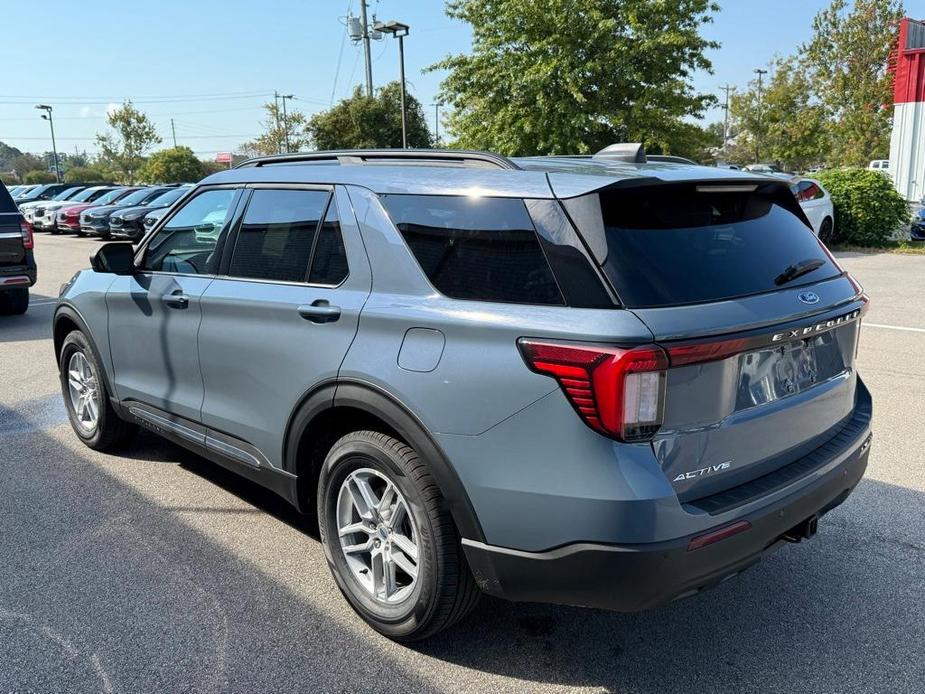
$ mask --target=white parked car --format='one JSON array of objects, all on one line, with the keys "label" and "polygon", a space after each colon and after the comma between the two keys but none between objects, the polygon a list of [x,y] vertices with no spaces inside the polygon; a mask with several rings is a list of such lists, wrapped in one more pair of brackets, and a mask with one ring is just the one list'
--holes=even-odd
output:
[{"label": "white parked car", "polygon": [[823,242],[830,243],[834,237],[834,210],[831,197],[819,181],[807,178],[798,177],[791,180],[791,189],[810,222],[815,233]]},{"label": "white parked car", "polygon": [[873,160],[868,164],[868,169],[873,170],[880,171],[885,173],[889,173],[890,165],[890,160]]}]

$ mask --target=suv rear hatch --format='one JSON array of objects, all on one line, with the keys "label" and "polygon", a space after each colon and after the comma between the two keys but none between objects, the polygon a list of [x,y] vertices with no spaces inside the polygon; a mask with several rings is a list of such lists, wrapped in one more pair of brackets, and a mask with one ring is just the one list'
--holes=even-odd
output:
[{"label": "suv rear hatch", "polygon": [[650,444],[682,502],[692,502],[763,477],[794,463],[837,435],[855,410],[857,379],[854,367],[860,320],[867,299],[810,230],[804,215],[784,182],[740,178],[729,181],[662,183],[648,179],[610,187],[562,203],[583,235],[623,305],[643,321],[669,356],[662,423]]},{"label": "suv rear hatch", "polygon": [[26,254],[26,247],[31,247],[31,233],[24,227],[22,217],[4,185],[0,190],[0,275],[9,275],[11,271],[25,267],[27,261]]}]

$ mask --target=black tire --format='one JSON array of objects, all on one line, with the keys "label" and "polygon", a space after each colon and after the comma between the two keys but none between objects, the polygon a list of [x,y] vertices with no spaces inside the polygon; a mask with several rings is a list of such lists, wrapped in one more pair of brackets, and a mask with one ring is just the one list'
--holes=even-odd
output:
[{"label": "black tire", "polygon": [[[97,359],[88,339],[81,331],[75,330],[68,334],[63,341],[59,357],[59,374],[63,396],[70,422],[75,433],[85,445],[95,450],[104,451],[113,449],[123,445],[138,431],[135,425],[120,418],[110,403],[110,394],[107,389],[101,365]],[[70,396],[68,368],[72,357],[77,352],[82,353],[91,367],[99,396],[97,424],[89,429],[80,424]]]},{"label": "black tire", "polygon": [[[357,613],[375,630],[394,641],[409,642],[427,638],[449,627],[463,618],[475,607],[481,594],[466,563],[457,530],[443,502],[442,495],[426,464],[411,447],[388,435],[371,431],[359,431],[344,436],[334,444],[323,463],[318,486],[318,515],[320,535],[329,566],[340,590]],[[410,509],[420,540],[417,582],[412,593],[397,605],[387,605],[375,599],[355,578],[341,549],[337,518],[337,501],[342,484],[351,473],[362,468],[370,468],[385,476],[400,492]]]},{"label": "black tire", "polygon": [[824,244],[829,245],[835,241],[834,226],[833,221],[830,217],[826,217],[823,221],[820,227],[819,238]]},{"label": "black tire", "polygon": [[56,227],[54,227],[49,230],[52,235],[59,235],[61,234],[60,230]]},{"label": "black tire", "polygon": [[20,315],[27,312],[29,305],[29,293],[28,288],[16,288],[0,292],[0,315]]}]

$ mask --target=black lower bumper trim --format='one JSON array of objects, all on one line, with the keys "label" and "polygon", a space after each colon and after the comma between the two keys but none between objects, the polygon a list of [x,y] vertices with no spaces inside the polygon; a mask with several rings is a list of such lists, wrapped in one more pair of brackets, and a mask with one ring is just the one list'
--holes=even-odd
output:
[{"label": "black lower bumper trim", "polygon": [[751,513],[744,513],[728,522],[746,520],[752,525],[749,530],[699,549],[688,552],[688,544],[694,535],[658,543],[620,546],[583,543],[537,553],[496,547],[463,539],[466,556],[478,584],[484,592],[510,600],[575,605],[629,612],[644,610],[672,600],[694,594],[732,577],[760,560],[763,555],[783,544],[785,535],[810,518],[821,516],[844,501],[863,476],[869,455],[869,429],[850,453],[827,474],[786,497]]}]

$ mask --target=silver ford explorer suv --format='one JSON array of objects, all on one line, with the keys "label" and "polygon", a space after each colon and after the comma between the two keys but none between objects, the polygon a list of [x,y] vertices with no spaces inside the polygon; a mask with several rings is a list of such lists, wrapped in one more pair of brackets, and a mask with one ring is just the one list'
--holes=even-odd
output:
[{"label": "silver ford explorer suv", "polygon": [[54,345],[65,403],[76,435],[99,451],[122,444],[141,425],[275,492],[317,519],[327,562],[345,598],[373,628],[395,640],[424,639],[464,617],[482,592],[508,599],[636,611],[697,593],[738,574],[781,545],[812,537],[820,517],[844,501],[865,473],[871,436],[871,397],[855,369],[859,327],[868,299],[816,237],[785,181],[736,171],[645,160],[644,153],[614,149],[598,155],[509,159],[481,152],[413,150],[320,152],[259,158],[207,178],[185,195],[139,244],[106,243],[63,288],[54,316]]}]

